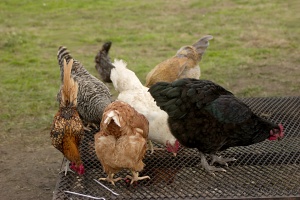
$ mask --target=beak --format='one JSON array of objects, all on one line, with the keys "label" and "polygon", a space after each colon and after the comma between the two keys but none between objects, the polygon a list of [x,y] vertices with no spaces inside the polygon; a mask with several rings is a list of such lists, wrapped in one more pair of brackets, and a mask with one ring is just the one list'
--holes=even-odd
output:
[{"label": "beak", "polygon": [[177,155],[177,153],[173,153],[174,157],[178,156]]}]

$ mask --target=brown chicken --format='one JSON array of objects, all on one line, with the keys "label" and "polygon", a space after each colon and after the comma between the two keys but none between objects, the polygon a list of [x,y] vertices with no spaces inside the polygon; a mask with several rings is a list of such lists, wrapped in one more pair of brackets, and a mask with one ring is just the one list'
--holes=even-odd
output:
[{"label": "brown chicken", "polygon": [[52,140],[52,145],[60,151],[61,151],[68,161],[67,161],[65,169],[65,176],[67,171],[71,171],[69,167],[70,160],[71,162],[71,169],[75,170],[79,174],[84,174],[84,169],[83,164],[80,155],[79,150],[79,146],[84,134],[83,124],[77,111],[77,101],[78,85],[76,81],[71,77],[71,71],[73,62],[72,58],[67,65],[66,60],[64,60],[64,69],[63,84],[61,88],[61,99],[60,103],[59,110],[54,117],[53,124],[51,129],[50,136]]},{"label": "brown chicken", "polygon": [[204,53],[206,49],[209,45],[209,41],[214,37],[210,35],[206,35],[198,41],[192,45],[182,47],[177,51],[176,55],[169,59],[162,62],[149,72],[146,78],[146,82],[145,86],[150,87],[157,82],[163,81],[166,82],[172,82],[178,79],[183,78],[194,78],[199,79],[201,73],[200,68],[198,63],[200,62]]},{"label": "brown chicken", "polygon": [[132,173],[133,177],[128,175],[125,177],[131,179],[131,184],[136,181],[149,178],[151,177],[147,176],[139,177],[139,173],[144,167],[143,159],[147,148],[147,140],[149,129],[149,122],[145,117],[128,104],[121,101],[115,101],[107,106],[104,112],[100,126],[100,131],[95,136],[95,148],[97,156],[101,163],[104,171],[108,174],[107,178],[101,178],[98,180],[105,180],[113,184],[117,181],[123,178],[113,178],[115,173],[116,173],[123,169],[129,169]]}]

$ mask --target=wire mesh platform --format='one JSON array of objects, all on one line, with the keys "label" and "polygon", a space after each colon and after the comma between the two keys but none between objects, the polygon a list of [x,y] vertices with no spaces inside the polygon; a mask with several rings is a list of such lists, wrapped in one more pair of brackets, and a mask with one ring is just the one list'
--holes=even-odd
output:
[{"label": "wire mesh platform", "polygon": [[[65,193],[64,191],[70,191],[107,199],[279,199],[296,199],[300,198],[300,97],[277,97],[275,98],[247,98],[241,99],[257,114],[276,123],[283,123],[285,130],[285,138],[280,141],[265,141],[261,143],[245,147],[239,147],[231,148],[219,154],[225,157],[233,157],[237,159],[235,162],[228,163],[227,172],[216,172],[214,177],[208,173],[200,166],[200,157],[196,149],[192,149],[182,148],[176,157],[165,151],[157,150],[153,154],[147,153],[144,160],[146,165],[140,176],[147,175],[152,179],[141,180],[136,184],[131,185],[127,182],[122,180],[117,182],[115,186],[105,181],[100,182],[120,195],[116,196],[93,180],[108,176],[102,171],[102,167],[95,154],[94,149],[94,140],[93,133],[87,133],[81,147],[81,153],[86,172],[82,177],[74,173],[68,173],[66,177],[62,172],[58,176],[57,182],[53,197],[54,200],[67,199],[89,199],[87,198]],[[124,177],[130,173],[126,170],[124,170],[115,175],[115,177]]]}]

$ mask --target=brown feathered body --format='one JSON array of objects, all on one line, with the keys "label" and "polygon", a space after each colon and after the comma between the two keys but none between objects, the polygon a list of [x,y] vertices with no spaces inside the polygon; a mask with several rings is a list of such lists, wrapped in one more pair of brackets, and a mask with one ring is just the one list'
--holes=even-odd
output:
[{"label": "brown feathered body", "polygon": [[171,58],[164,61],[159,64],[149,72],[146,78],[146,87],[150,87],[157,82],[163,81],[166,82],[172,82],[178,79],[183,78],[194,78],[198,79],[201,75],[201,71],[199,65],[199,64],[206,49],[209,45],[209,40],[213,38],[211,35],[208,35],[203,37],[198,41],[192,45],[182,47],[177,51],[176,55]]},{"label": "brown feathered body", "polygon": [[149,129],[149,123],[146,118],[127,103],[120,101],[116,101],[106,106],[100,126],[100,131],[95,136],[95,147],[96,153],[103,167],[103,169],[108,175],[116,173],[123,169],[129,169],[136,172],[141,171],[144,167],[143,159],[147,148],[147,140]]},{"label": "brown feathered body", "polygon": [[80,118],[79,114],[77,110],[77,99],[78,85],[71,76],[71,71],[73,60],[71,60],[66,66],[66,61],[64,61],[64,70],[65,72],[63,80],[63,84],[61,88],[61,99],[59,109],[54,118],[50,134],[52,141],[52,145],[56,148],[63,153],[63,154],[68,160],[72,162],[72,168],[80,174],[84,173],[84,170],[79,150],[79,146],[84,134],[83,124]]}]

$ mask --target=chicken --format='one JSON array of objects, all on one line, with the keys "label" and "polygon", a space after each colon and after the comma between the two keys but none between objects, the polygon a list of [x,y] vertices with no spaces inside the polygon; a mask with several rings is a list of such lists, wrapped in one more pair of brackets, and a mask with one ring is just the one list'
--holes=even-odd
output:
[{"label": "chicken", "polygon": [[209,45],[209,41],[214,37],[210,35],[206,35],[198,41],[192,45],[182,47],[177,51],[176,55],[169,59],[162,62],[149,72],[146,78],[146,86],[149,87],[157,82],[162,81],[167,82],[171,82],[181,78],[194,78],[199,79],[201,73],[200,68],[198,63],[200,62],[204,53],[206,49]]},{"label": "chicken", "polygon": [[103,82],[111,83],[110,76],[110,72],[113,67],[111,63],[110,57],[109,57],[108,53],[110,49],[112,43],[111,42],[107,42],[105,43],[104,43],[101,49],[98,53],[95,58],[95,63],[96,63],[95,67],[99,74]]},{"label": "chicken", "polygon": [[[217,168],[211,165],[216,162],[227,166],[227,162],[236,160],[233,158],[222,158],[215,155],[218,151],[223,151],[230,147],[241,146],[245,146],[261,142],[267,139],[272,140],[282,139],[284,135],[282,123],[278,125],[261,118],[252,112],[249,107],[231,93],[219,85],[207,80],[203,80],[184,78],[171,83],[163,82],[159,82],[150,87],[149,91],[154,98],[158,106],[167,112],[169,117],[168,122],[171,132],[179,141],[182,145],[191,148],[196,148],[200,151],[201,163],[205,169],[213,174],[214,171],[226,171],[222,168]],[[204,154],[210,154],[212,161],[210,166],[207,162]]]},{"label": "chicken", "polygon": [[116,101],[106,106],[100,126],[100,131],[94,136],[95,140],[95,148],[97,156],[100,161],[104,171],[109,175],[105,178],[101,178],[98,180],[105,180],[113,184],[122,178],[118,178],[114,179],[114,174],[123,169],[130,169],[133,176],[126,175],[126,178],[131,178],[131,184],[136,181],[146,179],[151,177],[147,176],[139,177],[139,172],[143,170],[144,166],[143,159],[145,155],[147,147],[147,138],[149,130],[149,123],[146,118],[127,103],[120,101]]},{"label": "chicken", "polygon": [[63,83],[61,91],[61,99],[59,109],[54,118],[50,134],[52,141],[52,145],[60,151],[61,151],[68,161],[67,161],[65,169],[65,176],[67,173],[67,171],[70,171],[69,165],[69,161],[73,162],[72,163],[71,168],[79,174],[84,174],[84,167],[80,155],[79,151],[79,147],[80,143],[83,138],[84,134],[83,124],[79,116],[77,109],[77,99],[78,85],[76,81],[71,77],[71,71],[73,62],[72,58],[67,65],[64,59],[64,72]]},{"label": "chicken", "polygon": [[[79,61],[74,60],[71,73],[75,80],[78,84],[78,90],[77,109],[80,116],[84,123],[89,125],[86,127],[88,130],[90,125],[99,126],[100,122],[102,118],[104,108],[110,103],[112,102],[110,92],[108,88],[105,84],[95,77],[89,73]],[[63,76],[64,71],[63,68],[63,61],[65,58],[68,63],[72,59],[73,59],[71,55],[68,51],[66,47],[60,47],[58,51],[57,57],[60,67],[61,79]],[[60,92],[58,95],[58,101],[61,102]]]},{"label": "chicken", "polygon": [[[116,67],[111,70],[111,79],[115,89],[119,94],[117,99],[125,102],[129,104],[133,107],[140,113],[144,115],[149,121],[149,134],[148,138],[152,141],[156,142],[165,146],[167,151],[172,153],[176,155],[180,147],[179,143],[176,139],[171,133],[168,126],[167,121],[168,116],[166,112],[162,110],[155,104],[154,100],[148,91],[148,88],[142,85],[140,81],[133,71],[127,69],[125,61],[120,60],[115,60],[113,64]],[[153,147],[150,141],[151,150],[153,153]]]}]

